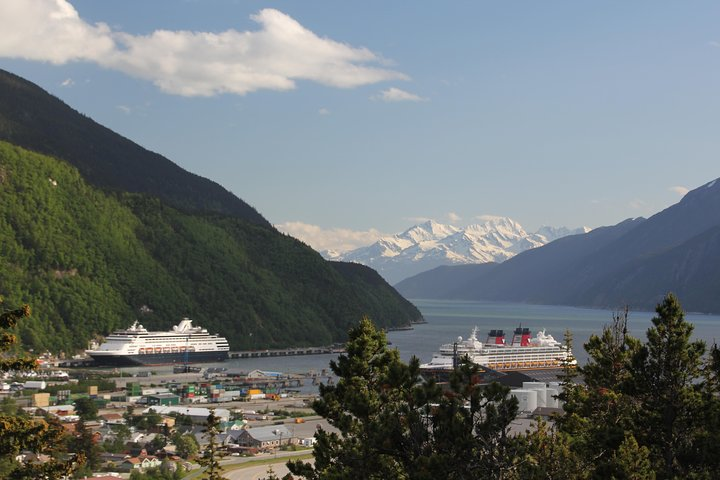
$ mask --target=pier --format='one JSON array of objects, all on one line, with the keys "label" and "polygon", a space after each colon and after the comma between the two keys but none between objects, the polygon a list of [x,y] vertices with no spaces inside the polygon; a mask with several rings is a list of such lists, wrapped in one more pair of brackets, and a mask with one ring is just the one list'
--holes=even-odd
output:
[{"label": "pier", "polygon": [[331,346],[327,347],[303,347],[280,349],[252,350],[242,351],[235,351],[229,352],[229,358],[234,359],[261,358],[266,357],[280,357],[287,356],[308,355],[335,354],[344,353],[344,348],[340,346]]}]

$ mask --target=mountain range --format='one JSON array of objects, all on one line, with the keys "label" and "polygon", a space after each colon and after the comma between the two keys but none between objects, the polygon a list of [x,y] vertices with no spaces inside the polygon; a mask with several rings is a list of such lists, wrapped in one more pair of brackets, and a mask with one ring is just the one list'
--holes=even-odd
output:
[{"label": "mountain range", "polygon": [[85,348],[89,339],[130,325],[136,318],[149,329],[168,329],[186,315],[208,330],[226,335],[232,348],[262,348],[299,345],[322,345],[344,340],[349,328],[367,314],[380,326],[407,325],[422,318],[420,312],[373,271],[361,265],[326,261],[308,246],[275,230],[259,212],[216,183],[193,174],[91,120],[28,81],[0,69],[0,292],[5,310],[28,302],[34,315],[20,323],[16,331],[25,349],[70,353]]},{"label": "mountain range", "polygon": [[680,202],[648,218],[629,219],[612,226],[598,228],[586,234],[565,237],[538,248],[526,251],[501,264],[489,267],[478,266],[462,269],[456,267],[440,268],[425,272],[399,283],[396,288],[408,298],[442,298],[503,301],[613,308],[620,308],[627,305],[632,308],[650,310],[669,292],[676,293],[686,310],[697,312],[720,313],[720,186],[720,180],[713,180],[685,194]]},{"label": "mountain range", "polygon": [[545,226],[533,233],[527,233],[520,224],[508,217],[484,216],[481,223],[473,224],[463,228],[442,224],[432,220],[414,226],[399,234],[382,238],[371,245],[343,253],[325,251],[322,255],[328,258],[367,265],[379,272],[389,283],[393,284],[424,271],[445,265],[481,264],[502,262],[521,252],[544,245],[556,239],[590,231],[585,227],[572,230],[564,227],[557,228]]}]

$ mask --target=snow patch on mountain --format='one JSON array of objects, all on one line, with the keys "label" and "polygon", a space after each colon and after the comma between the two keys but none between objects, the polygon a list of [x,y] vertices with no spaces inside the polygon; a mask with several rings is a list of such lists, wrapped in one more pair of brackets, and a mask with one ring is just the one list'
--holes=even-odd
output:
[{"label": "snow patch on mountain", "polygon": [[399,234],[384,237],[371,245],[347,252],[323,252],[324,256],[329,259],[360,263],[371,267],[378,271],[389,283],[394,284],[411,276],[442,265],[447,265],[494,262],[502,262],[523,251],[541,246],[562,237],[575,234],[587,233],[591,230],[586,227],[575,229],[545,226],[532,233],[526,232],[520,224],[508,217],[482,216],[482,222],[462,228],[441,224],[433,220],[414,226]]}]

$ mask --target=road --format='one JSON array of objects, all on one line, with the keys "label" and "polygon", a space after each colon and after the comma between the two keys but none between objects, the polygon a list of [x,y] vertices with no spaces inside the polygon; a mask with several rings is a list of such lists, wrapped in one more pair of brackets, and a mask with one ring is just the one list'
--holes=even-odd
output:
[{"label": "road", "polygon": [[[279,478],[281,478],[289,472],[284,462],[279,462],[277,463],[271,463],[260,465],[254,465],[250,467],[235,470],[222,474],[229,480],[259,480],[267,477],[269,467],[272,466],[273,473]],[[268,458],[268,462],[272,462],[272,459]],[[312,463],[312,459],[306,461]]]}]

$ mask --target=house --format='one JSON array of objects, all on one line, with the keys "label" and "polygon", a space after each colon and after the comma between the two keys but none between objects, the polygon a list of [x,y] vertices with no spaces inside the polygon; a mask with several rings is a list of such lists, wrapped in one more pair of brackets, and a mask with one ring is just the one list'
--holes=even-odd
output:
[{"label": "house", "polygon": [[116,413],[107,413],[99,416],[100,419],[104,421],[106,425],[115,425],[126,424],[126,421],[122,414]]},{"label": "house", "polygon": [[49,406],[38,408],[35,413],[38,415],[43,415],[48,414],[62,419],[62,417],[70,417],[75,416],[75,407],[72,405],[56,405],[54,406]]},{"label": "house", "polygon": [[272,425],[270,426],[259,427],[241,430],[237,436],[236,444],[241,446],[257,448],[262,450],[275,449],[284,445],[297,444],[297,438],[283,425]]},{"label": "house", "polygon": [[123,453],[116,454],[104,452],[100,454],[100,464],[103,468],[107,468],[113,470],[125,460],[131,456]]},{"label": "house", "polygon": [[144,445],[152,441],[158,435],[154,433],[139,432],[135,432],[130,434],[129,442],[141,445]]},{"label": "house", "polygon": [[143,472],[151,468],[159,467],[162,463],[161,460],[156,457],[152,456],[147,456],[145,457],[132,457],[124,459],[118,466],[118,469],[122,471],[131,471],[136,470]]},{"label": "house", "polygon": [[116,464],[120,463],[127,458],[131,457],[124,453],[119,453],[101,452],[99,458],[101,463],[111,463]]}]

